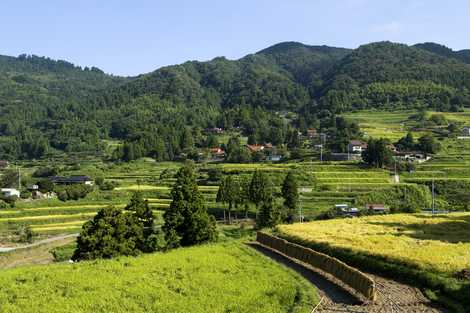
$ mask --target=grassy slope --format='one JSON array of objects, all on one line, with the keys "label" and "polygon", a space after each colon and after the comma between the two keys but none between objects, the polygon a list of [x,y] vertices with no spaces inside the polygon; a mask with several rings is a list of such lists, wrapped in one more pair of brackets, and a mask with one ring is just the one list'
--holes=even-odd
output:
[{"label": "grassy slope", "polygon": [[374,216],[360,218],[323,221],[302,224],[284,225],[278,227],[282,233],[317,243],[325,243],[333,247],[352,249],[359,252],[382,256],[412,264],[426,270],[442,272],[451,275],[466,268],[470,268],[470,214],[456,214],[439,216],[434,218],[428,215],[414,215],[396,214],[398,215]]},{"label": "grassy slope", "polygon": [[157,312],[162,313],[213,312],[309,312],[318,300],[314,288],[302,278],[238,242],[228,243],[181,249],[164,254],[147,255],[137,258],[122,258],[118,260],[87,262],[72,265],[62,264],[39,267],[22,268],[4,271],[0,275],[0,284],[2,288],[0,295],[0,306],[3,312],[75,312]]}]

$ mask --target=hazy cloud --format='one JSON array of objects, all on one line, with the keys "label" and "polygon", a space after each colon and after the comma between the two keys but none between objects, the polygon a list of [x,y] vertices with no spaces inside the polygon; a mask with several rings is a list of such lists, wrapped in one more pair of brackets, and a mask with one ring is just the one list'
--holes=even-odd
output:
[{"label": "hazy cloud", "polygon": [[403,24],[397,21],[393,21],[388,23],[380,25],[379,25],[373,28],[373,31],[377,33],[381,33],[389,35],[396,35],[400,33],[403,29]]}]

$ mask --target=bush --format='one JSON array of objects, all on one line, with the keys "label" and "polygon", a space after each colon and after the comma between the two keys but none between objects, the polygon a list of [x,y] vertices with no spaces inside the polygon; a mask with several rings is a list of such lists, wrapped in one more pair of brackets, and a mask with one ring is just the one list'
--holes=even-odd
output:
[{"label": "bush", "polygon": [[4,200],[0,199],[0,209],[6,209],[10,207],[10,205],[6,202]]},{"label": "bush", "polygon": [[25,243],[32,243],[35,235],[30,226],[28,225],[20,225],[17,229],[15,233],[18,237],[18,242]]},{"label": "bush", "polygon": [[52,256],[53,255],[55,263],[56,262],[62,262],[67,261],[71,259],[76,248],[76,243],[72,243],[67,245],[55,248],[51,251]]},{"label": "bush", "polygon": [[55,189],[56,194],[57,193],[59,200],[64,201],[73,200],[77,200],[86,197],[88,193],[92,192],[94,187],[86,185],[80,185],[82,184],[79,185],[70,185],[63,187],[59,187]]},{"label": "bush", "polygon": [[58,174],[58,170],[56,168],[46,167],[40,167],[42,168],[38,168],[32,175],[33,177],[40,178],[44,178],[48,177],[55,176]]},{"label": "bush", "polygon": [[134,214],[124,212],[123,210],[112,207],[108,207],[99,211],[97,215],[92,220],[85,223],[82,228],[80,235],[77,239],[77,247],[72,257],[73,260],[90,260],[100,258],[112,258],[120,255],[133,256],[140,254],[144,243],[143,224]]}]

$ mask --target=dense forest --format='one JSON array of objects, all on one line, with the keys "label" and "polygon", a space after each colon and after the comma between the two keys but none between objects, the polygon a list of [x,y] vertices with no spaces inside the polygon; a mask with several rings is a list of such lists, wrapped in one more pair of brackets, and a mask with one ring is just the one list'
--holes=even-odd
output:
[{"label": "dense forest", "polygon": [[[56,61],[43,57],[23,55],[16,57],[0,56],[0,159],[26,159],[39,158],[59,152],[93,152],[99,154],[104,150],[103,139],[118,139],[126,143],[115,153],[117,158],[130,159],[140,156],[152,156],[160,160],[172,160],[182,152],[191,153],[193,147],[208,144],[201,132],[206,127],[237,128],[254,143],[273,142],[280,144],[292,144],[292,133],[296,130],[304,131],[308,128],[335,129],[336,114],[358,109],[394,109],[428,108],[444,111],[457,111],[470,104],[470,71],[468,51],[455,52],[443,46],[430,43],[413,46],[384,42],[365,45],[354,50],[324,46],[309,46],[294,42],[285,42],[237,60],[230,60],[220,57],[207,62],[189,62],[179,65],[164,67],[148,74],[127,78],[108,75],[96,67],[82,68],[65,61]],[[294,113],[293,119],[284,118],[288,112]]]}]

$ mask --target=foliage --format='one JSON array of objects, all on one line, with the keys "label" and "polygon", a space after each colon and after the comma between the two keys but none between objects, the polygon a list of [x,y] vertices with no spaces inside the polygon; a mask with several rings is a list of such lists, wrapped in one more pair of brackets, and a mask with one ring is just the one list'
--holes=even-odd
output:
[{"label": "foliage", "polygon": [[51,250],[51,255],[52,253],[55,262],[63,262],[71,260],[73,254],[76,249],[76,243],[72,243],[67,245],[58,247]]},{"label": "foliage", "polygon": [[273,192],[272,187],[273,189],[272,183],[266,173],[258,170],[253,173],[249,187],[249,200],[256,205],[258,211],[259,211],[259,207],[262,203],[267,202],[271,202],[273,199]]},{"label": "foliage", "polygon": [[438,153],[441,148],[441,145],[435,139],[431,134],[427,134],[425,135],[424,135],[418,139],[418,146],[421,152],[432,154]]},{"label": "foliage", "polygon": [[206,207],[202,196],[199,192],[193,168],[191,164],[187,164],[178,171],[175,184],[171,192],[172,200],[170,207],[164,212],[164,224],[162,228],[165,234],[165,238],[168,248],[174,248],[180,246],[189,246],[217,240],[217,233],[215,219],[213,216],[208,215]]},{"label": "foliage", "polygon": [[77,200],[83,198],[85,198],[89,193],[93,191],[93,187],[88,185],[80,184],[73,184],[75,185],[57,186],[53,189],[57,194],[59,199],[62,201]]},{"label": "foliage", "polygon": [[229,203],[228,210],[228,223],[231,224],[231,212],[234,205],[237,205],[242,202],[241,195],[242,191],[239,182],[235,180],[232,176],[226,176],[222,181],[219,187],[216,198],[216,202]]},{"label": "foliage", "polygon": [[369,139],[367,149],[362,152],[362,158],[364,162],[371,166],[378,167],[376,168],[381,168],[388,165],[392,162],[392,154],[391,150],[387,146],[387,141],[384,139]]},{"label": "foliage", "polygon": [[143,231],[144,227],[143,224],[135,214],[126,213],[119,209],[113,207],[109,207],[99,211],[95,217],[83,225],[82,230],[77,240],[77,247],[73,255],[72,259],[77,261],[82,260],[89,260],[101,258],[111,258],[123,255],[134,256],[143,252],[142,247],[145,241]]},{"label": "foliage", "polygon": [[18,242],[25,243],[32,243],[35,235],[35,233],[34,233],[29,225],[21,225],[17,228],[16,233],[18,240]]},{"label": "foliage", "polygon": [[262,202],[261,207],[256,219],[256,226],[258,229],[267,228],[272,228],[279,224],[283,219],[282,213],[279,207],[272,201],[267,200],[267,201]]},{"label": "foliage", "polygon": [[289,211],[290,220],[292,220],[292,216],[297,209],[299,204],[299,197],[297,181],[293,173],[295,172],[289,171],[286,176],[283,182],[281,192],[282,190],[282,195],[284,199],[284,205]]}]

